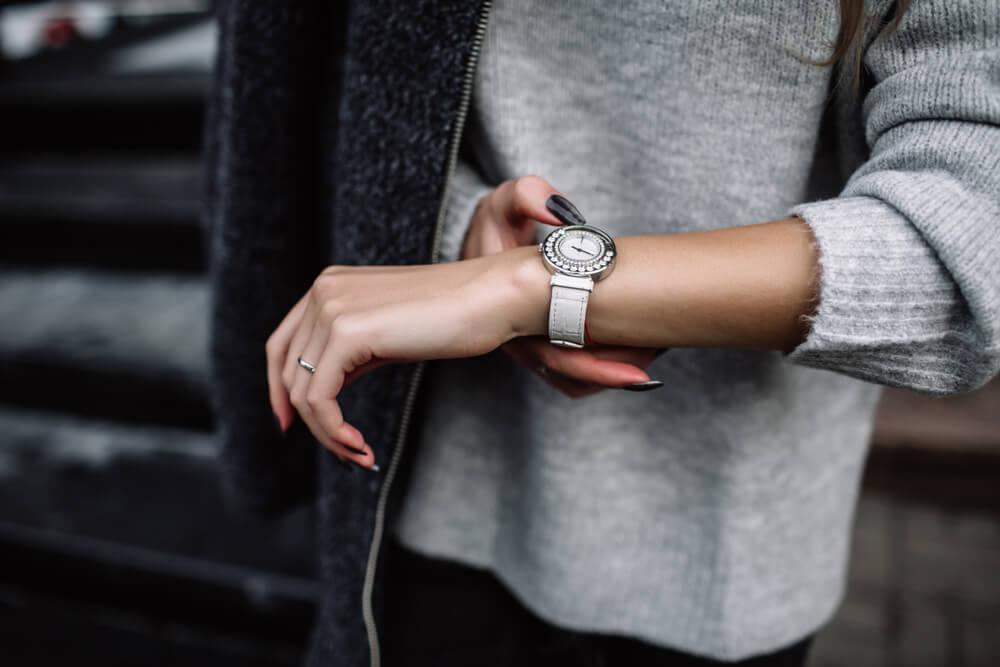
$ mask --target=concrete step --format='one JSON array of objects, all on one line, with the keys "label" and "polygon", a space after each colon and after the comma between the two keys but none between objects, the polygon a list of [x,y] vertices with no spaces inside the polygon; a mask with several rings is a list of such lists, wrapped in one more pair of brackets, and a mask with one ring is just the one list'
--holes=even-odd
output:
[{"label": "concrete step", "polygon": [[316,605],[314,515],[308,507],[280,519],[260,520],[226,511],[221,498],[213,434],[172,428],[124,425],[118,422],[0,405],[0,551],[4,565],[0,570],[0,613],[4,618],[4,655],[11,664],[65,664],[67,658],[109,665],[248,665],[264,667],[299,664]]},{"label": "concrete step", "polygon": [[197,152],[202,136],[204,104],[208,83],[208,72],[156,75],[111,75],[99,74],[66,78],[24,78],[0,83],[0,142],[6,155],[29,155],[38,152],[84,153],[129,152],[147,153],[154,151],[169,154]]},{"label": "concrete step", "polygon": [[200,165],[195,155],[179,157],[110,155],[101,157],[75,157],[57,156],[8,159],[0,162],[0,262],[28,266],[74,266],[108,268],[120,270],[201,272],[204,267],[203,236],[199,221],[202,188]]},{"label": "concrete step", "polygon": [[171,559],[190,559],[296,578],[313,576],[313,515],[306,509],[279,520],[262,520],[230,512],[224,507],[218,475],[214,434],[183,429],[124,425],[118,422],[1,405],[0,414],[0,512],[0,526],[18,526],[45,534],[133,547]]},{"label": "concrete step", "polygon": [[211,431],[213,427],[207,396],[208,294],[202,278],[157,274],[141,274],[70,270],[29,271],[9,269],[0,271],[0,365],[0,403],[116,419],[126,423],[155,423]]},{"label": "concrete step", "polygon": [[[78,651],[94,660],[83,660],[83,664],[105,664],[292,665],[301,655],[316,606],[314,582],[169,555],[129,546],[0,524],[0,544],[5,566],[0,574],[0,611],[4,616],[4,657],[31,655],[31,660],[6,664],[65,664],[70,656],[80,663]],[[45,636],[59,638],[51,644],[38,641]]]},{"label": "concrete step", "polygon": [[[70,650],[101,657],[104,664],[159,664],[292,665],[299,659],[316,605],[314,519],[308,508],[278,520],[259,520],[226,511],[221,499],[213,435],[177,429],[125,426],[116,422],[2,407],[0,413],[0,542],[4,565],[0,570],[0,611],[5,617],[5,656],[25,656],[36,650],[37,664],[54,664]],[[39,646],[40,629],[58,627],[59,643]],[[102,640],[115,645],[113,655],[103,656]],[[156,659],[135,661],[135,652],[145,650]]]},{"label": "concrete step", "polygon": [[199,213],[201,168],[197,156],[179,157],[126,157],[110,155],[106,156],[71,157],[57,156],[11,159],[0,162],[0,218],[5,226],[22,221],[67,221],[90,224],[125,223],[141,226],[151,224],[196,225]]}]

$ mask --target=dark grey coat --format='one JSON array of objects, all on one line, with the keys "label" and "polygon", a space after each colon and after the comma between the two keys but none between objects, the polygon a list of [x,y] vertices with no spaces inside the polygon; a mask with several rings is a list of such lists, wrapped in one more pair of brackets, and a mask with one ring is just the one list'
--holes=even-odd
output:
[{"label": "dark grey coat", "polygon": [[208,116],[205,225],[212,292],[211,327],[212,399],[221,438],[225,488],[232,503],[256,512],[279,512],[308,501],[318,505],[322,603],[308,659],[310,665],[359,667],[378,664],[377,630],[381,629],[383,571],[378,560],[385,521],[378,521],[380,497],[385,505],[382,520],[391,515],[407,478],[406,433],[420,414],[418,385],[423,364],[390,365],[371,372],[348,387],[339,398],[345,416],[367,436],[383,472],[345,471],[297,419],[285,440],[278,435],[268,403],[264,347],[266,339],[324,266],[331,264],[412,264],[432,261],[435,228],[465,113],[468,85],[490,3],[461,0],[352,1],[222,0],[218,5],[221,39]]}]

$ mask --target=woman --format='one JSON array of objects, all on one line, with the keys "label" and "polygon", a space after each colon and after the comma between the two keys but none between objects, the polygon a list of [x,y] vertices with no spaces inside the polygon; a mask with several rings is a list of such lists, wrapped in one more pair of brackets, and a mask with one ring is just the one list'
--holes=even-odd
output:
[{"label": "woman", "polygon": [[[746,664],[803,664],[810,637],[832,614],[842,595],[851,516],[880,385],[896,385],[939,395],[984,384],[1000,367],[1000,302],[998,19],[986,4],[941,2],[868,6],[812,3],[637,3],[625,10],[549,2],[350,7],[341,82],[337,93],[302,92],[323,61],[314,15],[223,7],[223,47],[212,143],[215,391],[231,494],[258,507],[285,507],[309,494],[313,474],[301,454],[319,451],[320,556],[325,589],[310,664],[445,664],[503,664],[534,659],[600,664],[694,664],[753,659]],[[594,237],[547,265],[534,244],[552,230],[582,219],[612,236],[615,264],[594,283],[567,283],[588,294],[553,293],[550,275],[578,268]],[[269,404],[290,441],[283,445],[259,433],[264,370]],[[572,317],[549,317],[556,295],[575,301]],[[820,185],[836,160],[850,178]],[[266,335],[266,370],[250,352]],[[311,242],[319,240],[322,258],[302,259]],[[253,37],[284,49],[257,54]],[[851,90],[857,62],[871,73]],[[551,345],[584,338],[583,350]]]}]

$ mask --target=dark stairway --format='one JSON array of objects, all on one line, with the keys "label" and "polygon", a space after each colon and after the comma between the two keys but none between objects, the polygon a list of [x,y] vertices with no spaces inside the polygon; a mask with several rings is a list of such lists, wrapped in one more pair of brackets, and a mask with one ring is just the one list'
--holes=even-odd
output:
[{"label": "dark stairway", "polygon": [[202,14],[134,29],[97,46],[88,44],[0,69],[0,645],[3,665],[62,665],[69,662],[110,665],[299,665],[314,609],[313,516],[304,511],[280,521],[259,521],[225,512],[215,469],[213,427],[206,396],[207,296],[199,221],[199,145],[207,70],[177,67],[139,74],[108,73],[102,66],[113,52],[201,25],[210,27]]}]

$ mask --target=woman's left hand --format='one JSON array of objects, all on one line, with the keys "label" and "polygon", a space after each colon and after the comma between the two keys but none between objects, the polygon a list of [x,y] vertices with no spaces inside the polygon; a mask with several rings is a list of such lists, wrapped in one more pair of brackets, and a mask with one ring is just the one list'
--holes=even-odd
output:
[{"label": "woman's left hand", "polygon": [[[266,347],[270,403],[284,431],[298,413],[319,442],[336,454],[370,468],[374,463],[372,450],[359,430],[344,420],[336,400],[340,391],[356,377],[385,363],[479,356],[489,352],[514,337],[544,332],[547,277],[533,246],[461,262],[402,266],[331,266],[324,270],[267,340]],[[316,367],[314,374],[297,363],[299,357]]]}]

